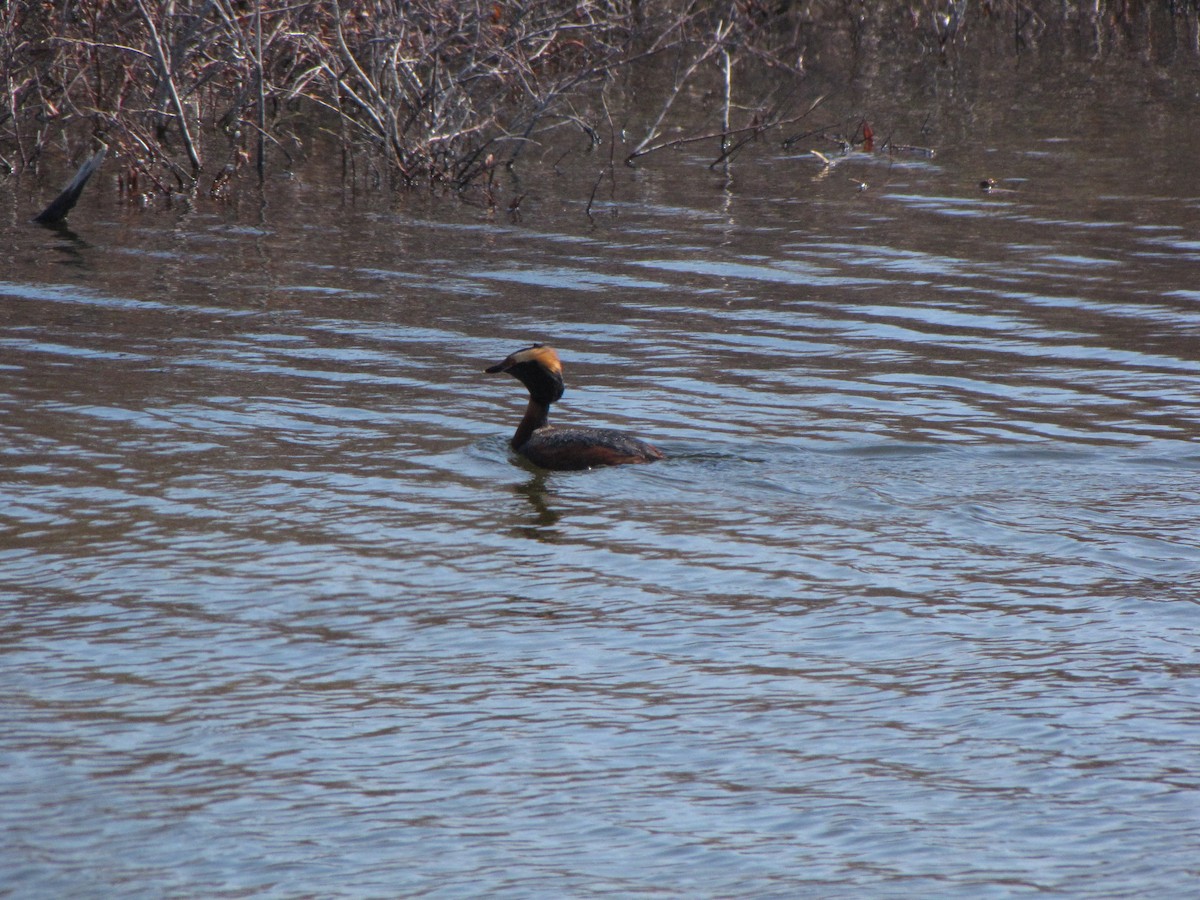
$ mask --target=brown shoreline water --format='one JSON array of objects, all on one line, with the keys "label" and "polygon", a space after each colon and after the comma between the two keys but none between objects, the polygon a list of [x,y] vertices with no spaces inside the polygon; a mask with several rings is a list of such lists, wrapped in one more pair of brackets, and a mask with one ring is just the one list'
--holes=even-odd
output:
[{"label": "brown shoreline water", "polygon": [[[0,576],[3,597],[2,888],[17,896],[542,896],[664,893],[703,896],[1178,896],[1195,878],[1200,429],[1200,191],[1191,87],[1137,82],[1138,63],[1100,66],[1084,106],[1078,68],[1055,87],[1041,69],[999,68],[989,91],[897,81],[897,135],[935,121],[934,158],[851,155],[826,170],[803,147],[743,154],[726,174],[707,172],[708,150],[652,156],[584,215],[597,167],[582,163],[510,187],[529,191],[517,222],[470,207],[347,190],[316,171],[268,182],[265,199],[131,211],[100,182],[61,234],[27,225],[38,204],[11,186],[1,195],[9,255],[0,284]],[[625,427],[663,446],[672,458],[655,466],[545,475],[514,465],[506,447],[522,398],[477,370],[534,338],[559,347],[568,379],[560,420]]]}]

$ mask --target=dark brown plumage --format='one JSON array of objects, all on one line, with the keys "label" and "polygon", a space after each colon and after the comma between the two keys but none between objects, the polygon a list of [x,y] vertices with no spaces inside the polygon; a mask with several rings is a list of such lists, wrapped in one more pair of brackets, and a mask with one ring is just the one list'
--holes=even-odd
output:
[{"label": "dark brown plumage", "polygon": [[556,470],[579,470],[602,466],[650,462],[664,458],[662,452],[652,445],[617,430],[586,427],[548,425],[549,407],[561,398],[564,390],[561,362],[552,348],[537,343],[512,354],[503,361],[486,369],[487,373],[507,372],[522,382],[529,391],[530,399],[524,416],[511,441],[512,449],[539,467]]}]

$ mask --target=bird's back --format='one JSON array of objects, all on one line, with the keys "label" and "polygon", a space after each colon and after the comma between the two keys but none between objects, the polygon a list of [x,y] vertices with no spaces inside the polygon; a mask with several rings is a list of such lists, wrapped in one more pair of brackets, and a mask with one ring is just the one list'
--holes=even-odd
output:
[{"label": "bird's back", "polygon": [[630,463],[649,462],[665,458],[663,453],[652,445],[619,431],[601,428],[549,425],[536,430],[519,449],[520,453],[536,465],[547,469],[566,470],[577,470]]}]

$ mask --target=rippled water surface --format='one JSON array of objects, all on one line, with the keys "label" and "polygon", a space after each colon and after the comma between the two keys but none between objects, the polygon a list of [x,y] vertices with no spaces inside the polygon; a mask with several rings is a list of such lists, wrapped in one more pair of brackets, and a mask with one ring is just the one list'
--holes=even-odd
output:
[{"label": "rippled water surface", "polygon": [[[604,893],[722,896],[1184,896],[1197,886],[1200,647],[1200,176],[1190,161],[1200,133],[1189,118],[1142,106],[1154,121],[1041,117],[1032,98],[1021,130],[980,130],[929,157],[858,156],[825,167],[802,151],[746,156],[726,178],[688,155],[655,159],[583,212],[594,174],[530,188],[518,222],[468,206],[399,207],[306,182],[269,184],[265,206],[130,211],[100,188],[63,235],[26,225],[27,187],[9,185],[0,307],[0,578],[3,584],[0,892],[21,896],[585,896]],[[524,403],[518,383],[480,370],[534,339],[560,348],[568,382],[557,420],[624,427],[661,445],[670,459],[651,466],[547,475],[516,463],[506,445]]]}]

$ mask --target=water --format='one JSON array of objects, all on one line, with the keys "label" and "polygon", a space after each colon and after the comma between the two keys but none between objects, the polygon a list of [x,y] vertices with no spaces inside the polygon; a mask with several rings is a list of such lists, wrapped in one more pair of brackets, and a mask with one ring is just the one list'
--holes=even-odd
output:
[{"label": "water", "polygon": [[[63,236],[26,225],[29,186],[10,185],[0,306],[2,671],[2,892],[14,896],[1024,896],[1178,896],[1195,892],[1200,724],[1196,583],[1200,574],[1200,177],[1187,160],[1199,137],[1185,91],[1069,119],[1072,100],[1048,88],[1007,95],[997,121],[952,134],[934,157],[852,157],[825,169],[802,149],[744,155],[726,178],[677,153],[650,161],[584,215],[593,170],[534,187],[517,222],[455,204],[397,205],[311,180],[269,184],[266,205],[129,210],[98,188]],[[583,473],[537,473],[510,459],[506,443],[524,404],[519,384],[481,369],[536,338],[561,349],[568,386],[556,420],[622,426],[663,447],[665,463]]]}]

